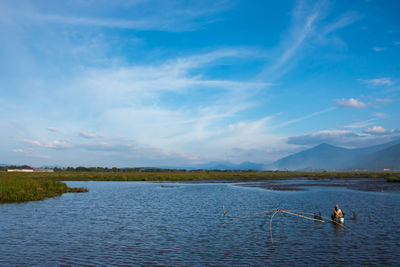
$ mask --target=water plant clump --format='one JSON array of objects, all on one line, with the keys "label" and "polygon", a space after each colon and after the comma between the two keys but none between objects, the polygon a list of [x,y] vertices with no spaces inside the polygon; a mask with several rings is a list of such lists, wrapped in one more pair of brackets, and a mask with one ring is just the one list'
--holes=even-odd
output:
[{"label": "water plant clump", "polygon": [[400,175],[396,175],[398,176],[392,174],[390,175],[386,178],[388,182],[400,182]]},{"label": "water plant clump", "polygon": [[5,177],[3,176],[0,180],[0,203],[7,203],[20,202],[41,200],[62,195],[63,193],[74,192],[88,192],[87,188],[69,188],[66,184],[56,180],[47,178],[43,178],[37,179],[28,177],[14,176]]}]

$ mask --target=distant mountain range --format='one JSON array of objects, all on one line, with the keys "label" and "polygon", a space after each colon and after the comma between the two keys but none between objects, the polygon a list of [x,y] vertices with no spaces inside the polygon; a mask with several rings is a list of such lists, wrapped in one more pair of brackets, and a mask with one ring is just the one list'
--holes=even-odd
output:
[{"label": "distant mountain range", "polygon": [[323,143],[314,147],[291,155],[278,160],[271,164],[262,164],[251,162],[245,162],[238,164],[234,164],[230,162],[211,162],[204,164],[192,166],[186,169],[230,170],[263,170],[316,171],[325,170],[329,171],[356,170],[382,170],[386,169],[395,170],[400,170],[400,139],[394,141],[378,145],[368,147],[353,149],[344,148]]},{"label": "distant mountain range", "polygon": [[[227,161],[213,162],[197,165],[182,167],[183,166],[175,167],[160,167],[163,168],[180,169],[184,168],[190,170],[198,169],[215,170],[273,170],[304,171],[316,171],[325,170],[329,171],[356,170],[382,170],[386,169],[395,170],[400,170],[400,139],[394,141],[378,145],[363,148],[351,149],[344,148],[324,143],[303,151],[291,155],[278,160],[271,164],[263,164],[245,161],[239,164],[235,164]],[[57,165],[52,166],[46,166],[47,168],[62,167]],[[0,167],[7,166],[6,164],[0,164]]]},{"label": "distant mountain range", "polygon": [[266,165],[262,164],[251,162],[246,161],[239,164],[235,164],[230,162],[224,161],[220,161],[222,162],[211,162],[203,164],[195,165],[188,168],[186,169],[197,169],[218,170],[262,170],[265,166]]},{"label": "distant mountain range", "polygon": [[275,162],[268,167],[272,169],[285,170],[382,170],[387,169],[396,170],[400,170],[400,140],[396,140],[391,142],[379,145],[364,148],[352,149],[348,149],[327,144],[324,143],[307,150],[302,151],[283,158]]}]

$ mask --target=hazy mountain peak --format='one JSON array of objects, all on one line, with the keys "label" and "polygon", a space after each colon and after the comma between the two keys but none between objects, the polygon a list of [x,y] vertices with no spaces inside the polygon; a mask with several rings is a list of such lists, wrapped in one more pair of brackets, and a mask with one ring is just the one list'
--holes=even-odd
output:
[{"label": "hazy mountain peak", "polygon": [[399,139],[391,142],[376,146],[359,149],[348,149],[331,145],[326,143],[322,143],[309,149],[290,155],[279,160],[274,163],[274,167],[279,169],[296,170],[302,170],[306,169],[311,170],[319,170],[323,169],[328,170],[347,170],[351,169],[382,170],[387,168],[394,169],[400,169],[400,160],[396,159],[400,157],[400,150]]}]

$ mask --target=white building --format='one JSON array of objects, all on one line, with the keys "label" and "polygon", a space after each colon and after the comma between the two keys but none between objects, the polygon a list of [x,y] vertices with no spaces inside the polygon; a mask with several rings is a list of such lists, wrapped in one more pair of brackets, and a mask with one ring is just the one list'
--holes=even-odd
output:
[{"label": "white building", "polygon": [[7,172],[34,172],[34,169],[32,168],[25,168],[21,169],[8,169]]}]

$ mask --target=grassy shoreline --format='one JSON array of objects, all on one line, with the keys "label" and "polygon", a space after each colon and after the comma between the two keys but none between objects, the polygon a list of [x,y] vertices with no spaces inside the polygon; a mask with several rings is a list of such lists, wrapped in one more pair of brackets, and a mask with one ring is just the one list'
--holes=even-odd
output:
[{"label": "grassy shoreline", "polygon": [[61,195],[70,192],[89,192],[84,188],[69,188],[63,181],[169,181],[173,182],[188,181],[250,181],[277,180],[297,178],[321,179],[328,178],[333,179],[356,178],[384,178],[389,182],[400,182],[400,172],[230,172],[208,171],[175,171],[153,172],[76,172],[60,171],[62,172],[46,173],[37,172],[29,173],[14,173],[0,172],[0,203],[8,203],[40,200]]},{"label": "grassy shoreline", "polygon": [[88,192],[88,190],[84,188],[69,188],[66,184],[56,180],[49,178],[32,178],[27,176],[23,177],[8,176],[0,175],[0,204],[42,200],[48,198],[59,196],[65,193],[73,193]]}]

